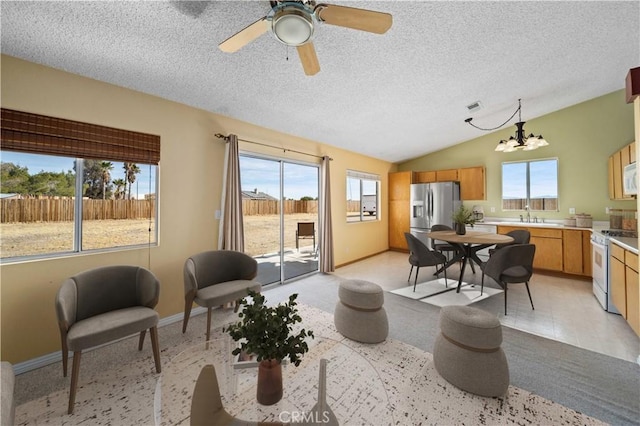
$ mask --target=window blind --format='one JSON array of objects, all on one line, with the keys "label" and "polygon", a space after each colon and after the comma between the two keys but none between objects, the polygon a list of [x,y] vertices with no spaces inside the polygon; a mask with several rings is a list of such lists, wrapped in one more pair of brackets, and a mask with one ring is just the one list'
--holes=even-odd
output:
[{"label": "window blind", "polygon": [[1,108],[1,149],[25,152],[36,154],[56,155],[105,160],[152,164],[158,164],[160,160],[160,136],[119,129],[25,112]]},{"label": "window blind", "polygon": [[373,180],[378,181],[380,180],[380,176],[376,174],[350,170],[347,170],[347,177],[349,177],[359,179]]}]

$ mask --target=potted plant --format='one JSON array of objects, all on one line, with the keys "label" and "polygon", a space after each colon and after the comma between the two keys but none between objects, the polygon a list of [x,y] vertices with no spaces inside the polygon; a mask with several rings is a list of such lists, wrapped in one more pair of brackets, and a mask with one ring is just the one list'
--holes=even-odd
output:
[{"label": "potted plant", "polygon": [[462,204],[461,204],[459,208],[453,213],[452,217],[455,227],[455,232],[460,235],[464,235],[466,232],[466,225],[471,225],[472,227],[476,220],[473,217],[473,213]]},{"label": "potted plant", "polygon": [[287,359],[296,366],[300,365],[302,355],[309,351],[308,344],[304,341],[306,337],[314,337],[313,332],[302,329],[297,333],[293,333],[293,325],[302,321],[296,307],[297,294],[290,295],[288,301],[275,306],[268,306],[264,304],[265,298],[262,294],[249,290],[248,295],[252,298],[252,303],[247,302],[247,298],[241,300],[239,304],[243,307],[239,315],[240,321],[223,328],[236,341],[240,342],[240,346],[233,350],[232,354],[237,355],[242,352],[252,354],[258,362],[257,401],[264,405],[273,405],[282,398],[282,371],[281,366],[282,360]]}]

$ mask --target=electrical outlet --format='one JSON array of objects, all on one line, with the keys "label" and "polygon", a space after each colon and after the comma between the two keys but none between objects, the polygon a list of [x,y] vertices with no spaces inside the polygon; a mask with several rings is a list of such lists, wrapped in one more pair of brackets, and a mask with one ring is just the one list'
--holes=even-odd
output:
[{"label": "electrical outlet", "polygon": [[569,208],[569,214],[575,214],[575,208],[571,207],[573,208]]},{"label": "electrical outlet", "polygon": [[605,207],[605,213],[608,214],[610,213],[610,207]]},{"label": "electrical outlet", "polygon": [[495,207],[491,207],[490,210],[492,213],[495,213]]},{"label": "electrical outlet", "polygon": [[221,212],[220,210],[216,210],[215,209],[214,216],[216,220],[220,220],[221,218]]}]

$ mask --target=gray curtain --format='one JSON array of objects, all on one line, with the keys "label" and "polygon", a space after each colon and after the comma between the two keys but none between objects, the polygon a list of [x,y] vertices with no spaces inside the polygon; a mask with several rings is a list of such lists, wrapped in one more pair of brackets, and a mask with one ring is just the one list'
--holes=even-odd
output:
[{"label": "gray curtain", "polygon": [[327,156],[323,156],[321,166],[321,190],[320,198],[321,202],[320,209],[320,236],[319,240],[320,250],[320,272],[326,273],[335,271],[332,230],[331,207],[330,180],[330,163],[331,159]]},{"label": "gray curtain", "polygon": [[222,250],[231,250],[244,252],[244,240],[241,187],[239,158],[238,139],[236,135],[229,135],[226,139],[226,151],[223,181],[222,208],[222,215],[219,234],[218,248]]}]

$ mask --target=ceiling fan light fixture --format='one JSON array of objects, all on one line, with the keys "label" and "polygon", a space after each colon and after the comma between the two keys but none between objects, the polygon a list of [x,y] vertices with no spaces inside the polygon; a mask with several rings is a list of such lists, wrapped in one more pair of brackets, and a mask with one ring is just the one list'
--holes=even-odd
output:
[{"label": "ceiling fan light fixture", "polygon": [[314,24],[312,14],[302,6],[298,6],[294,4],[288,4],[274,13],[271,21],[272,31],[277,40],[288,46],[299,46],[308,42],[312,39],[314,32]]}]

